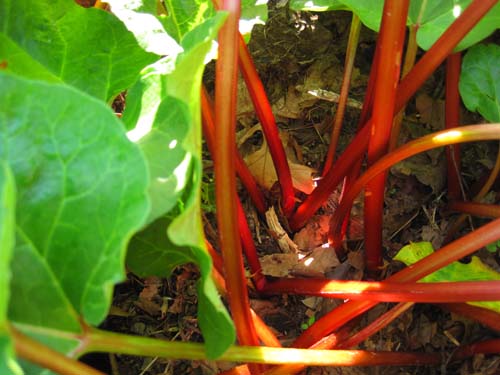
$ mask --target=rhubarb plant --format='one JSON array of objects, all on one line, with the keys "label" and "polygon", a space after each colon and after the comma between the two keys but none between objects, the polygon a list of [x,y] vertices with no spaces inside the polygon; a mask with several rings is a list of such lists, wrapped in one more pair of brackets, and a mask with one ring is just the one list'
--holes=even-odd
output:
[{"label": "rhubarb plant", "polygon": [[[365,212],[368,270],[377,271],[381,257],[382,203],[386,171],[397,162],[433,148],[500,138],[500,124],[471,125],[424,136],[394,150],[390,140],[392,119],[428,77],[447,57],[480,41],[497,28],[500,6],[495,0],[449,1],[291,1],[292,7],[319,11],[348,9],[355,13],[342,99],[345,105],[360,22],[380,33],[357,135],[335,162],[332,157],[317,188],[301,202],[292,187],[290,171],[271,106],[246,44],[251,26],[267,21],[265,2],[225,0],[114,1],[86,9],[69,0],[31,2],[0,0],[0,137],[0,374],[61,372],[100,374],[73,359],[92,351],[198,360],[207,358],[250,363],[235,371],[270,374],[295,373],[307,365],[440,364],[440,353],[396,353],[322,350],[351,346],[372,335],[411,305],[400,305],[352,337],[347,323],[380,302],[422,302],[461,303],[457,308],[466,313],[481,311],[475,318],[488,326],[494,326],[499,308],[474,310],[464,302],[497,300],[500,286],[494,274],[483,275],[469,290],[449,271],[459,259],[500,239],[498,219],[433,252],[412,259],[413,265],[380,281],[336,281],[313,278],[268,280],[262,273],[256,248],[236,191],[236,172],[262,215],[267,203],[235,147],[236,76],[240,68],[261,123],[280,184],[282,218],[290,232],[300,229],[346,177],[342,199],[331,218],[328,247],[342,255],[345,225],[354,198],[364,189],[377,192],[379,200]],[[125,267],[139,276],[169,276],[177,266],[194,262],[201,272],[198,282],[198,321],[205,344],[170,342],[97,330],[109,312],[114,286],[125,279]],[[272,330],[250,308],[242,248],[245,253],[255,291],[263,294],[292,293],[350,300],[320,318],[311,320],[289,349],[284,349]],[[477,45],[469,49],[463,61],[460,91],[466,106],[492,122],[498,122],[498,47]],[[220,255],[205,239],[201,217],[202,151],[202,119],[206,142],[214,160]],[[406,25],[418,46],[427,51],[415,65],[410,62],[399,80]],[[215,100],[201,87],[205,64],[216,57]],[[495,340],[460,349],[454,359],[495,350],[500,344]],[[110,107],[117,94],[126,93],[125,110],[117,116]],[[466,202],[452,202],[449,207],[477,210]],[[357,166],[367,155],[368,167],[364,172]],[[227,299],[231,317],[219,296]],[[280,364],[275,368],[254,363]],[[459,109],[455,101],[449,113]],[[52,364],[48,357],[59,356]]]}]

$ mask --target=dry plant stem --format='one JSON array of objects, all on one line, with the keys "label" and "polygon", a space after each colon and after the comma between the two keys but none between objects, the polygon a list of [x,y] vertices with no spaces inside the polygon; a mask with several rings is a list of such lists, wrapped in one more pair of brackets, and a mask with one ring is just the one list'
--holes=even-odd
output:
[{"label": "dry plant stem", "polygon": [[482,324],[495,331],[500,332],[500,314],[493,311],[481,307],[463,303],[455,303],[453,304],[439,304],[437,305],[446,310],[456,314],[461,315],[469,319],[474,320]]},{"label": "dry plant stem", "polygon": [[335,347],[341,349],[346,348],[351,348],[356,346],[379,331],[384,328],[415,304],[412,302],[405,302],[403,303],[399,303],[388,311],[379,317],[363,329],[353,335],[346,340],[341,342],[341,343]]},{"label": "dry plant stem", "polygon": [[360,193],[366,183],[385,171],[393,165],[402,160],[434,148],[452,145],[465,142],[473,142],[483,140],[491,140],[500,138],[500,124],[483,124],[481,125],[473,125],[461,127],[456,130],[446,130],[430,134],[410,142],[388,154],[381,159],[371,167],[354,183],[352,187],[346,194],[344,198],[333,215],[330,222],[329,241],[332,246],[336,248],[341,246],[342,238],[340,237],[342,222],[356,196]]},{"label": "dry plant stem", "polygon": [[[466,235],[445,246],[427,257],[404,269],[386,279],[387,282],[415,282],[437,270],[447,265],[468,255],[482,247],[499,239],[500,237],[500,219],[497,219]],[[294,346],[299,347],[309,347],[318,341],[323,337],[334,331],[350,320],[371,308],[377,304],[376,302],[366,301],[350,301],[333,310],[317,321],[310,327],[295,341]]]},{"label": "dry plant stem", "polygon": [[[264,197],[255,180],[248,168],[241,155],[237,149],[235,149],[235,167],[242,184],[244,185],[248,192],[259,213],[263,215],[267,209]],[[215,134],[215,123],[212,104],[205,88],[203,86],[201,95],[203,132],[211,155],[213,155],[216,147]]]},{"label": "dry plant stem", "polygon": [[[416,37],[417,32],[418,28],[418,24],[414,24],[409,27],[408,39],[405,56],[404,62],[401,73],[402,79],[406,76],[414,65],[415,63],[418,47]],[[397,146],[398,140],[401,128],[402,121],[404,116],[405,105],[398,113],[394,118],[392,128],[389,146],[389,150],[394,150]]]},{"label": "dry plant stem", "polygon": [[[461,53],[454,53],[447,58],[446,69],[446,89],[445,112],[445,129],[452,129],[460,125],[460,100],[458,84],[460,76],[461,64]],[[450,200],[460,200],[461,196],[459,165],[460,167],[460,149],[459,145],[446,147],[447,169],[447,178],[448,196]]]},{"label": "dry plant stem", "polygon": [[359,17],[353,13],[352,18],[346,52],[346,56],[344,66],[344,74],[340,92],[340,96],[335,115],[329,147],[322,175],[325,175],[333,164],[339,139],[348,97],[355,57],[358,44],[361,27],[361,23]]},{"label": "dry plant stem", "polygon": [[251,57],[243,38],[240,33],[239,38],[239,59],[240,69],[246,84],[264,133],[278,178],[281,189],[282,197],[282,204],[284,215],[289,216],[293,212],[295,205],[295,198],[291,174],[283,145],[279,136],[278,128],[268,99],[262,83],[254,65]]},{"label": "dry plant stem", "polygon": [[43,368],[48,369],[58,374],[65,375],[85,374],[88,375],[106,375],[85,364],[74,359],[69,358],[62,354],[30,338],[11,326],[9,329],[12,338],[13,338],[16,355],[26,360]]},{"label": "dry plant stem", "polygon": [[479,203],[471,202],[453,202],[448,205],[450,210],[458,211],[467,214],[482,217],[492,218],[496,218],[500,217],[500,205],[488,204]]},{"label": "dry plant stem", "polygon": [[251,316],[245,278],[238,223],[235,219],[237,215],[237,200],[234,151],[235,151],[235,138],[237,67],[238,25],[240,10],[240,0],[228,0],[223,2],[222,8],[228,12],[227,20],[219,32],[219,55],[216,66],[215,108],[216,135],[218,146],[215,150],[215,179],[217,214],[217,219],[224,264],[224,273],[228,290],[228,297],[230,308],[236,328],[238,340],[243,345],[260,345]]},{"label": "dry plant stem", "polygon": [[[402,80],[398,89],[396,99],[395,111],[399,111],[422,84],[443,61],[452,50],[459,42],[492,7],[496,4],[499,0],[474,0],[443,34],[429,50],[417,63],[407,76]],[[302,227],[307,221],[321,206],[325,202],[346,173],[339,173],[340,167],[344,171],[349,171],[355,161],[361,157],[367,146],[366,138],[369,133],[362,130],[371,125],[368,123],[363,127],[330,170],[324,177],[319,185],[298,208],[296,212],[290,219],[290,225],[292,229],[296,230]],[[344,162],[350,165],[344,166]]]},{"label": "dry plant stem", "polygon": [[332,298],[386,302],[407,302],[424,303],[439,302],[444,303],[482,301],[495,301],[499,299],[500,293],[500,281],[478,281],[456,282],[422,283],[410,283],[355,281],[312,279],[285,278],[266,284],[264,291],[268,294],[296,294]]},{"label": "dry plant stem", "polygon": [[[409,0],[385,0],[380,35],[380,62],[377,71],[377,79],[374,90],[374,98],[370,140],[368,146],[367,155],[368,165],[372,164],[385,154],[388,150],[394,113],[394,107],[397,85],[401,67],[401,58],[404,41],[406,21],[409,4]],[[366,269],[373,277],[377,274],[382,261],[382,220],[386,175],[384,173],[377,176],[366,185],[364,199],[364,228]]]}]

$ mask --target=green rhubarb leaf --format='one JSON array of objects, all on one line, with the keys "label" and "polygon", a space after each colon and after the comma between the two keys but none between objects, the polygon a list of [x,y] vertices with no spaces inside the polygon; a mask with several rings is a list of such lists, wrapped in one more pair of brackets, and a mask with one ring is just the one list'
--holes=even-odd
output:
[{"label": "green rhubarb leaf", "polygon": [[338,0],[291,0],[289,5],[291,9],[298,11],[314,11],[318,12],[320,11],[339,10],[347,10],[348,8]]},{"label": "green rhubarb leaf", "polygon": [[142,48],[149,52],[164,56],[176,56],[182,49],[173,37],[167,34],[164,26],[161,21],[166,17],[158,13],[158,0],[108,0],[107,3],[111,5],[111,10],[126,26],[136,37]]},{"label": "green rhubarb leaf", "polygon": [[500,122],[500,46],[493,44],[487,45],[477,45],[469,49],[464,57],[462,67],[459,85],[460,93],[465,106],[471,111],[478,111],[487,121],[494,122]]},{"label": "green rhubarb leaf", "polygon": [[211,0],[165,0],[164,2],[168,16],[164,19],[164,24],[169,35],[180,43],[185,35],[196,27],[214,16],[215,12]]},{"label": "green rhubarb leaf", "polygon": [[[198,284],[198,318],[207,347],[207,353],[212,359],[222,354],[235,340],[234,328],[211,279],[211,259],[205,248],[201,217],[200,197],[202,164],[201,153],[200,89],[204,63],[218,30],[225,18],[225,14],[217,13],[213,18],[209,19],[188,32],[182,38],[181,46],[184,51],[175,58],[169,56],[143,70],[141,79],[131,89],[127,98],[127,107],[122,118],[129,130],[128,135],[143,151],[149,167],[151,183],[149,193],[152,203],[152,209],[147,222],[151,225],[134,237],[129,250],[127,261],[130,268],[141,275],[154,274],[166,277],[175,266],[188,262],[195,262],[200,268],[201,278]],[[151,267],[149,261],[154,261]]]},{"label": "green rhubarb leaf", "polygon": [[127,139],[124,127],[108,107],[102,102],[68,86],[29,80],[0,72],[0,102],[0,160],[8,163],[14,174],[17,189],[16,222],[16,241],[11,265],[12,277],[10,292],[9,320],[25,332],[63,353],[68,353],[76,348],[79,343],[67,335],[81,333],[81,319],[91,325],[99,325],[106,316],[111,302],[113,286],[124,279],[124,263],[126,246],[131,236],[143,225],[149,210],[147,195],[148,178],[146,164],[138,147]]},{"label": "green rhubarb leaf", "polygon": [[[410,19],[417,24],[418,20],[418,14],[422,13],[422,17],[417,34],[417,42],[419,46],[425,50],[429,49],[442,34],[473,0],[456,0],[452,1],[444,0],[439,0],[430,2],[426,0],[411,1],[410,10]],[[465,37],[456,47],[454,51],[460,51],[469,47],[479,42],[488,36],[500,27],[500,4],[496,4],[482,19]],[[424,10],[422,4],[428,4]]]},{"label": "green rhubarb leaf", "polygon": [[384,0],[338,0],[339,3],[341,3],[348,9],[357,15],[365,26],[373,30],[378,32],[380,26],[382,15],[383,6]]},{"label": "green rhubarb leaf", "polygon": [[250,36],[252,30],[255,25],[264,25],[267,20],[268,16],[267,7],[268,0],[241,0],[241,12],[239,24],[239,30],[242,35],[247,43],[249,42]]},{"label": "green rhubarb leaf", "polygon": [[[8,39],[8,46],[3,49],[1,58],[6,61],[8,68],[12,71],[30,78],[40,74],[40,65],[44,67],[54,76],[68,84],[72,85],[102,100],[108,101],[135,82],[141,69],[156,60],[157,56],[146,52],[139,47],[135,38],[115,16],[99,9],[91,8],[87,9],[79,6],[73,1],[63,0],[42,0],[38,1],[22,0],[0,0],[0,32],[3,40]],[[37,62],[31,69],[30,66],[32,59]]]},{"label": "green rhubarb leaf", "polygon": [[[456,261],[419,280],[419,282],[448,282],[471,281],[477,281],[500,280],[500,274],[486,265],[477,257],[473,256],[471,261],[466,264]],[[408,266],[413,264],[435,252],[430,242],[421,242],[419,243],[412,243],[402,248],[394,258],[394,259],[402,262]],[[489,301],[487,302],[470,302],[469,304],[478,306],[492,310],[500,314],[500,301]]]},{"label": "green rhubarb leaf", "polygon": [[7,320],[7,310],[10,293],[10,279],[11,275],[10,268],[11,256],[15,241],[15,186],[14,177],[8,165],[5,161],[1,161],[0,164],[0,374],[11,375],[17,375],[23,373],[14,358],[14,353],[8,333]]},{"label": "green rhubarb leaf", "polygon": [[[417,44],[427,51],[443,33],[473,0],[436,0],[432,1],[424,0],[412,0],[409,7],[407,25],[418,25],[417,38]],[[356,14],[364,25],[373,30],[378,32],[382,18],[383,0],[337,0],[337,1]],[[500,27],[500,4],[497,4],[466,36],[456,47],[454,51],[459,51],[477,43],[488,36]],[[322,0],[321,5],[330,4],[334,5],[337,2],[333,0]],[[304,0],[306,4],[312,3]]]}]

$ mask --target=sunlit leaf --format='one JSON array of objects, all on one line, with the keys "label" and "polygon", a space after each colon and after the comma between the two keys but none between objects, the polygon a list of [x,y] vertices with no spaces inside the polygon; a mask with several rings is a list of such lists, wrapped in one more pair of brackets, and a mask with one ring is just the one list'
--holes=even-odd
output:
[{"label": "sunlit leaf", "polygon": [[[471,281],[477,281],[500,280],[500,274],[486,265],[477,257],[473,256],[470,262],[466,264],[456,261],[421,279],[420,282],[448,282]],[[393,259],[402,262],[409,266],[426,257],[434,252],[434,250],[429,242],[421,242],[417,243],[412,243],[402,248]],[[500,313],[500,301],[491,301],[487,302],[470,302],[470,304],[489,309]]]},{"label": "sunlit leaf", "polygon": [[[147,53],[139,47],[135,38],[116,17],[108,12],[93,8],[86,9],[77,5],[75,1],[59,0],[41,0],[37,1],[21,0],[1,0],[0,5],[0,34],[3,40],[7,40],[7,46],[0,48],[0,59],[5,60],[8,69],[29,78],[34,77],[53,80],[53,76],[102,100],[108,101],[134,83],[140,70],[157,59],[156,55]],[[45,67],[50,74],[46,73],[42,77],[40,66]],[[31,68],[32,60],[36,62]]]}]

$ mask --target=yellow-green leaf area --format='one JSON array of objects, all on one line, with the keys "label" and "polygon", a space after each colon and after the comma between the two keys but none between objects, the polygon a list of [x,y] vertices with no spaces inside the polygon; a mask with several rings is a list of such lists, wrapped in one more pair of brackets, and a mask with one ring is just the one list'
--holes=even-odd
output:
[{"label": "yellow-green leaf area", "polygon": [[[485,264],[477,257],[473,256],[470,262],[466,264],[456,261],[441,269],[421,279],[420,282],[449,282],[472,281],[481,281],[500,280],[500,274]],[[402,262],[408,266],[413,264],[435,252],[430,242],[420,242],[418,243],[412,243],[402,248],[394,258],[394,259]],[[500,301],[490,301],[488,302],[470,302],[469,304],[489,309],[494,311],[500,313]]]}]

